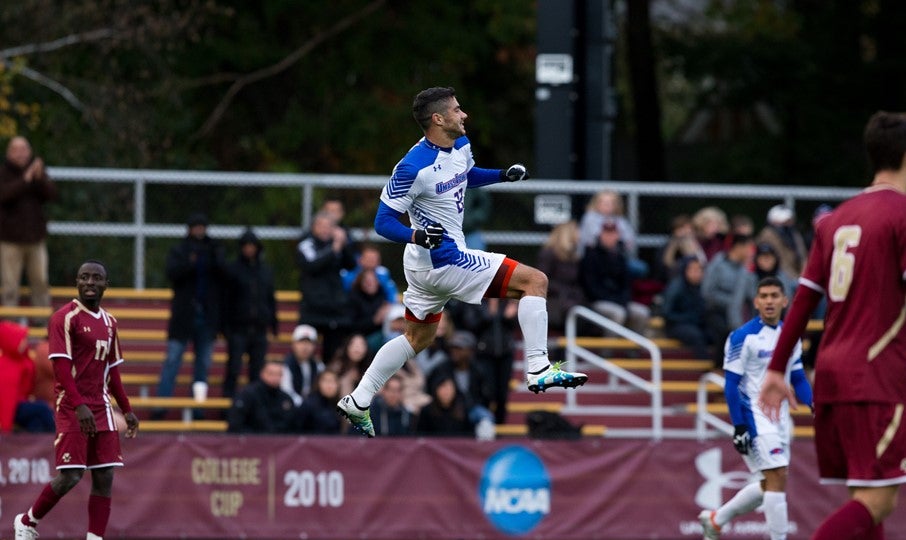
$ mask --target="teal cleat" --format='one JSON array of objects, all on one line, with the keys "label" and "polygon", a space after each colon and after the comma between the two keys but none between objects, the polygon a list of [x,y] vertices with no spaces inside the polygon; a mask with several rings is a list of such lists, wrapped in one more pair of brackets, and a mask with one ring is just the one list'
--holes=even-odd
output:
[{"label": "teal cleat", "polygon": [[583,385],[588,379],[587,375],[583,373],[574,373],[561,370],[561,362],[555,362],[542,372],[535,374],[528,374],[527,379],[528,389],[534,393],[543,392],[547,389],[553,387],[574,388]]},{"label": "teal cleat", "polygon": [[352,425],[357,430],[370,438],[375,437],[375,433],[371,419],[369,409],[361,409],[355,402],[351,395],[347,395],[339,401],[336,408],[338,413],[347,419]]}]

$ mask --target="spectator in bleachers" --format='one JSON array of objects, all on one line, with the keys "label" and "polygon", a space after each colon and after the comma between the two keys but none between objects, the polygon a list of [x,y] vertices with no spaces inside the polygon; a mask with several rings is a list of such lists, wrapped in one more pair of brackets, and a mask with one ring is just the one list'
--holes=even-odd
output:
[{"label": "spectator in bleachers", "polygon": [[322,337],[322,350],[325,358],[329,358],[336,350],[343,338],[350,332],[352,325],[348,295],[342,284],[340,269],[353,269],[356,264],[354,253],[347,236],[346,230],[339,226],[333,213],[322,211],[315,214],[310,231],[304,234],[297,246],[296,259],[300,269],[300,289],[302,296],[300,303],[300,324],[308,324],[314,326]]},{"label": "spectator in bleachers", "polygon": [[636,232],[630,223],[624,216],[624,210],[622,198],[615,190],[603,190],[596,193],[589,202],[581,218],[579,236],[579,252],[584,255],[584,251],[597,245],[600,231],[605,221],[615,223],[618,228],[623,247],[629,255],[635,255],[637,250],[636,237]]},{"label": "spectator in bleachers", "polygon": [[518,304],[509,299],[484,299],[481,305],[468,304],[461,302],[452,302],[448,304],[451,315],[456,323],[456,327],[473,333],[477,339],[475,354],[475,360],[484,373],[491,391],[490,401],[494,414],[494,423],[501,424],[506,423],[507,411],[516,345],[514,335],[518,322],[517,318]]},{"label": "spectator in bleachers", "polygon": [[403,403],[403,379],[397,374],[393,374],[372,402],[371,407],[371,416],[376,435],[381,436],[400,436],[411,435],[415,433],[417,414],[409,410]]},{"label": "spectator in bleachers", "polygon": [[316,329],[309,325],[297,325],[292,334],[291,350],[287,354],[284,361],[286,367],[281,384],[281,388],[292,397],[296,406],[300,405],[309,394],[314,385],[314,381],[317,375],[326,368],[324,363],[317,354],[318,338]]},{"label": "spectator in bleachers", "polygon": [[796,280],[786,273],[780,266],[779,258],[773,247],[767,243],[759,243],[755,248],[755,258],[753,286],[749,291],[747,297],[747,302],[754,301],[757,291],[757,285],[764,277],[775,277],[780,280],[784,289],[784,293],[787,297],[792,298],[797,285]]},{"label": "spectator in bleachers", "polygon": [[579,247],[579,230],[575,221],[570,220],[554,227],[544,245],[538,253],[536,267],[548,276],[548,287],[547,304],[549,329],[563,331],[567,312],[574,306],[584,304],[586,299],[579,277],[581,257]]},{"label": "spectator in bleachers", "polygon": [[337,374],[340,388],[340,396],[345,395],[352,391],[360,380],[362,375],[370,364],[373,357],[368,348],[367,343],[363,335],[356,333],[348,336],[344,339],[329,363],[327,369]]},{"label": "spectator in bleachers", "polygon": [[681,214],[674,217],[671,223],[671,232],[667,242],[660,250],[657,259],[660,265],[659,277],[663,282],[668,282],[674,277],[681,274],[680,262],[689,257],[694,257],[699,260],[702,265],[706,264],[707,258],[704,251],[699,243],[690,217],[686,214]]},{"label": "spectator in bleachers", "polygon": [[15,429],[30,432],[53,432],[55,427],[54,416],[50,402],[35,398],[34,393],[36,377],[36,367],[29,355],[27,335],[29,328],[9,321],[0,321],[0,433],[8,433]]},{"label": "spectator in bleachers", "polygon": [[239,253],[237,259],[227,267],[228,285],[224,299],[223,332],[226,338],[228,357],[222,392],[224,397],[231,397],[235,395],[237,380],[242,370],[243,354],[248,356],[248,382],[256,380],[264,364],[268,348],[268,331],[275,337],[278,333],[277,313],[273,270],[262,258],[262,243],[250,228],[239,237]]},{"label": "spectator in bleachers", "polygon": [[780,267],[783,271],[794,279],[798,279],[808,254],[805,241],[800,231],[796,228],[794,211],[790,207],[783,205],[774,205],[767,214],[767,225],[758,233],[757,242],[771,244],[780,261]]},{"label": "spectator in bleachers", "polygon": [[597,245],[586,250],[581,262],[580,274],[586,297],[594,310],[617,323],[623,325],[640,334],[645,334],[650,316],[650,308],[631,299],[632,287],[632,277],[626,255],[620,247],[620,231],[615,221],[605,221],[600,231]]},{"label": "spectator in bleachers", "polygon": [[295,406],[291,396],[281,390],[280,385],[285,368],[282,361],[271,359],[266,361],[257,380],[243,388],[234,400],[228,412],[228,432],[235,433],[283,434],[295,431],[297,420]]},{"label": "spectator in bleachers", "polygon": [[386,299],[390,304],[399,302],[399,293],[398,288],[390,273],[389,269],[382,265],[381,253],[376,246],[369,244],[365,244],[361,246],[357,259],[357,265],[351,269],[343,269],[340,271],[344,288],[348,291],[351,291],[354,282],[359,273],[365,270],[372,270],[376,275]]},{"label": "spectator in bleachers", "polygon": [[[193,382],[207,383],[215,338],[221,327],[221,302],[226,271],[225,255],[222,245],[207,234],[208,220],[203,213],[194,213],[187,219],[188,235],[170,249],[166,262],[166,274],[172,285],[173,293],[168,330],[167,352],[161,371],[157,394],[161,397],[172,396],[177,376],[183,360],[183,355],[190,341],[193,345],[195,357],[193,375]],[[155,410],[152,417],[159,420],[166,415],[166,410]],[[196,410],[196,417],[200,417],[200,412]]]},{"label": "spectator in bleachers", "polygon": [[712,206],[700,209],[693,215],[692,220],[693,226],[695,230],[696,237],[708,261],[710,261],[719,253],[726,249],[725,239],[729,231],[729,223],[725,212],[719,208]]},{"label": "spectator in bleachers", "polygon": [[696,357],[702,359],[709,358],[708,341],[705,326],[705,301],[702,295],[701,286],[704,271],[701,260],[695,256],[687,256],[678,262],[678,274],[671,279],[663,294],[662,313],[665,323],[665,332],[668,337],[679,340],[685,345],[691,347]]},{"label": "spectator in bleachers", "polygon": [[57,188],[47,174],[43,160],[35,155],[29,142],[25,137],[15,136],[9,142],[6,149],[5,163],[0,168],[0,294],[3,306],[17,306],[19,302],[19,290],[24,269],[31,291],[31,306],[51,306],[51,300],[48,280],[47,223],[45,204],[57,198]]},{"label": "spectator in bleachers", "polygon": [[595,246],[598,240],[598,235],[605,222],[615,222],[620,235],[620,245],[626,256],[628,267],[632,276],[636,278],[646,277],[649,271],[648,263],[638,257],[637,234],[636,230],[624,215],[623,199],[618,193],[612,190],[603,190],[594,195],[580,221],[579,244],[580,255],[584,255],[586,250]]},{"label": "spectator in bleachers", "polygon": [[493,398],[493,388],[489,376],[475,358],[477,343],[475,336],[470,331],[456,330],[447,342],[447,346],[450,357],[448,361],[435,368],[439,370],[447,370],[453,373],[455,384],[465,401],[470,421],[474,424],[484,421],[493,423],[494,417],[490,410],[490,403]]},{"label": "spectator in bleachers", "polygon": [[465,401],[457,388],[452,372],[444,369],[436,369],[429,378],[429,387],[432,401],[420,410],[416,430],[419,435],[444,436],[455,436],[472,437],[475,429],[469,419]]},{"label": "spectator in bleachers", "polygon": [[737,235],[732,237],[730,248],[725,252],[718,253],[712,261],[707,264],[702,283],[702,294],[706,303],[705,323],[709,334],[709,342],[715,345],[713,357],[716,369],[723,366],[723,352],[718,344],[724,343],[730,330],[739,327],[748,317],[747,306],[745,298],[754,280],[753,274],[746,265],[751,251],[752,237]]},{"label": "spectator in bleachers", "polygon": [[383,323],[387,312],[393,304],[388,301],[376,274],[374,270],[367,269],[362,271],[356,276],[349,294],[350,298],[350,308],[352,312],[352,331],[363,334],[370,343],[382,333]]},{"label": "spectator in bleachers", "polygon": [[333,371],[326,370],[319,373],[316,377],[313,390],[297,410],[297,428],[299,432],[311,434],[337,434],[341,433],[342,426],[340,418],[336,413],[336,404],[340,397],[337,375]]}]

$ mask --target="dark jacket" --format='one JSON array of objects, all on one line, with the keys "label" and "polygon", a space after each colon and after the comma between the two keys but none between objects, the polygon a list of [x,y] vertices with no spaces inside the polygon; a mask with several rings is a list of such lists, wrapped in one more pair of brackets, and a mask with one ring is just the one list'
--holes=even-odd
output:
[{"label": "dark jacket", "polygon": [[589,302],[604,301],[610,301],[625,307],[631,299],[631,277],[628,267],[628,261],[622,249],[609,250],[599,245],[586,250],[580,265],[581,282],[587,298]]},{"label": "dark jacket", "polygon": [[262,244],[254,233],[247,231],[240,239],[239,244],[252,243],[258,245],[258,253],[254,259],[247,259],[241,252],[235,261],[228,266],[229,286],[224,289],[224,333],[229,332],[234,329],[252,328],[262,330],[269,329],[276,335],[278,328],[273,269],[261,258]]},{"label": "dark jacket", "polygon": [[302,433],[325,434],[340,434],[342,425],[336,411],[336,405],[337,399],[327,399],[319,391],[312,391],[299,408],[297,414],[297,431]]},{"label": "dark jacket", "polygon": [[349,292],[350,304],[350,308],[353,319],[353,331],[362,333],[363,335],[367,336],[382,329],[382,322],[376,324],[374,321],[374,316],[386,302],[386,295],[380,286],[378,290],[374,295],[370,295],[358,288],[354,288]]},{"label": "dark jacket", "polygon": [[56,198],[57,194],[56,186],[45,173],[29,182],[24,180],[24,170],[6,161],[0,169],[0,241],[22,244],[32,244],[44,240],[47,235],[47,220],[44,208],[45,203]]},{"label": "dark jacket", "polygon": [[670,280],[663,294],[662,315],[668,328],[680,324],[689,324],[700,327],[704,325],[705,301],[702,295],[700,285],[691,285],[681,272]]},{"label": "dark jacket", "polygon": [[234,401],[228,415],[228,431],[232,433],[264,433],[271,434],[290,433],[294,431],[296,413],[292,398],[287,394],[278,388],[273,388],[258,380],[246,386]]},{"label": "dark jacket", "polygon": [[371,403],[371,417],[374,429],[377,436],[398,436],[413,435],[415,432],[415,424],[416,418],[402,405],[393,408],[389,407],[379,394]]},{"label": "dark jacket", "polygon": [[186,340],[193,337],[194,320],[198,310],[204,315],[206,324],[213,337],[220,328],[220,303],[225,272],[224,252],[221,244],[208,236],[201,240],[187,237],[171,248],[166,261],[166,274],[172,284],[173,296],[171,307],[171,316],[168,326],[168,335],[170,339]]},{"label": "dark jacket", "polygon": [[342,284],[340,269],[353,269],[356,265],[355,254],[348,243],[338,254],[333,251],[331,241],[321,241],[308,232],[297,245],[297,260],[300,270],[300,289],[302,296],[300,303],[300,321],[319,327],[335,327],[339,324],[348,326],[352,319],[348,309],[348,296]]}]

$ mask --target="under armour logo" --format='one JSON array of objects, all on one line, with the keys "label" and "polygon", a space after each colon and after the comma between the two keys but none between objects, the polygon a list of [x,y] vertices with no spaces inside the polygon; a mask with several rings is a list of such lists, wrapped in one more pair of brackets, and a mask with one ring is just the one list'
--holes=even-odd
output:
[{"label": "under armour logo", "polygon": [[433,171],[436,172],[442,169],[440,164],[437,164],[433,166]]},{"label": "under armour logo", "polygon": [[752,476],[749,472],[737,471],[722,472],[722,452],[720,448],[713,448],[698,455],[695,460],[695,467],[705,480],[696,493],[694,502],[703,508],[716,508],[721,506],[723,502],[722,495],[723,488],[740,489],[751,481]]},{"label": "under armour logo", "polygon": [[83,332],[86,333],[90,333],[91,329],[91,327],[89,326],[83,326]]}]

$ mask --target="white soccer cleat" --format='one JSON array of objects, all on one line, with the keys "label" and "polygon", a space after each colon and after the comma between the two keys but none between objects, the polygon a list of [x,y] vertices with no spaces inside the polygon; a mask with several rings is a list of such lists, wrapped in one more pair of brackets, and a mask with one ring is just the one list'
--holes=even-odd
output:
[{"label": "white soccer cleat", "polygon": [[38,538],[39,534],[35,527],[25,525],[22,521],[25,514],[24,513],[16,515],[14,522],[14,540],[34,540]]},{"label": "white soccer cleat", "polygon": [[340,399],[336,407],[337,412],[348,420],[354,428],[370,438],[376,437],[372,422],[370,418],[370,409],[362,409],[356,404],[351,395],[348,395]]},{"label": "white soccer cleat", "polygon": [[720,536],[721,528],[715,521],[714,518],[716,511],[712,510],[703,510],[698,517],[703,529],[703,540],[718,540]]},{"label": "white soccer cleat", "polygon": [[587,375],[583,373],[566,372],[561,369],[561,362],[555,362],[542,372],[534,374],[530,373],[527,376],[527,385],[529,390],[535,393],[542,392],[549,388],[554,387],[573,388],[583,385],[588,379]]}]

